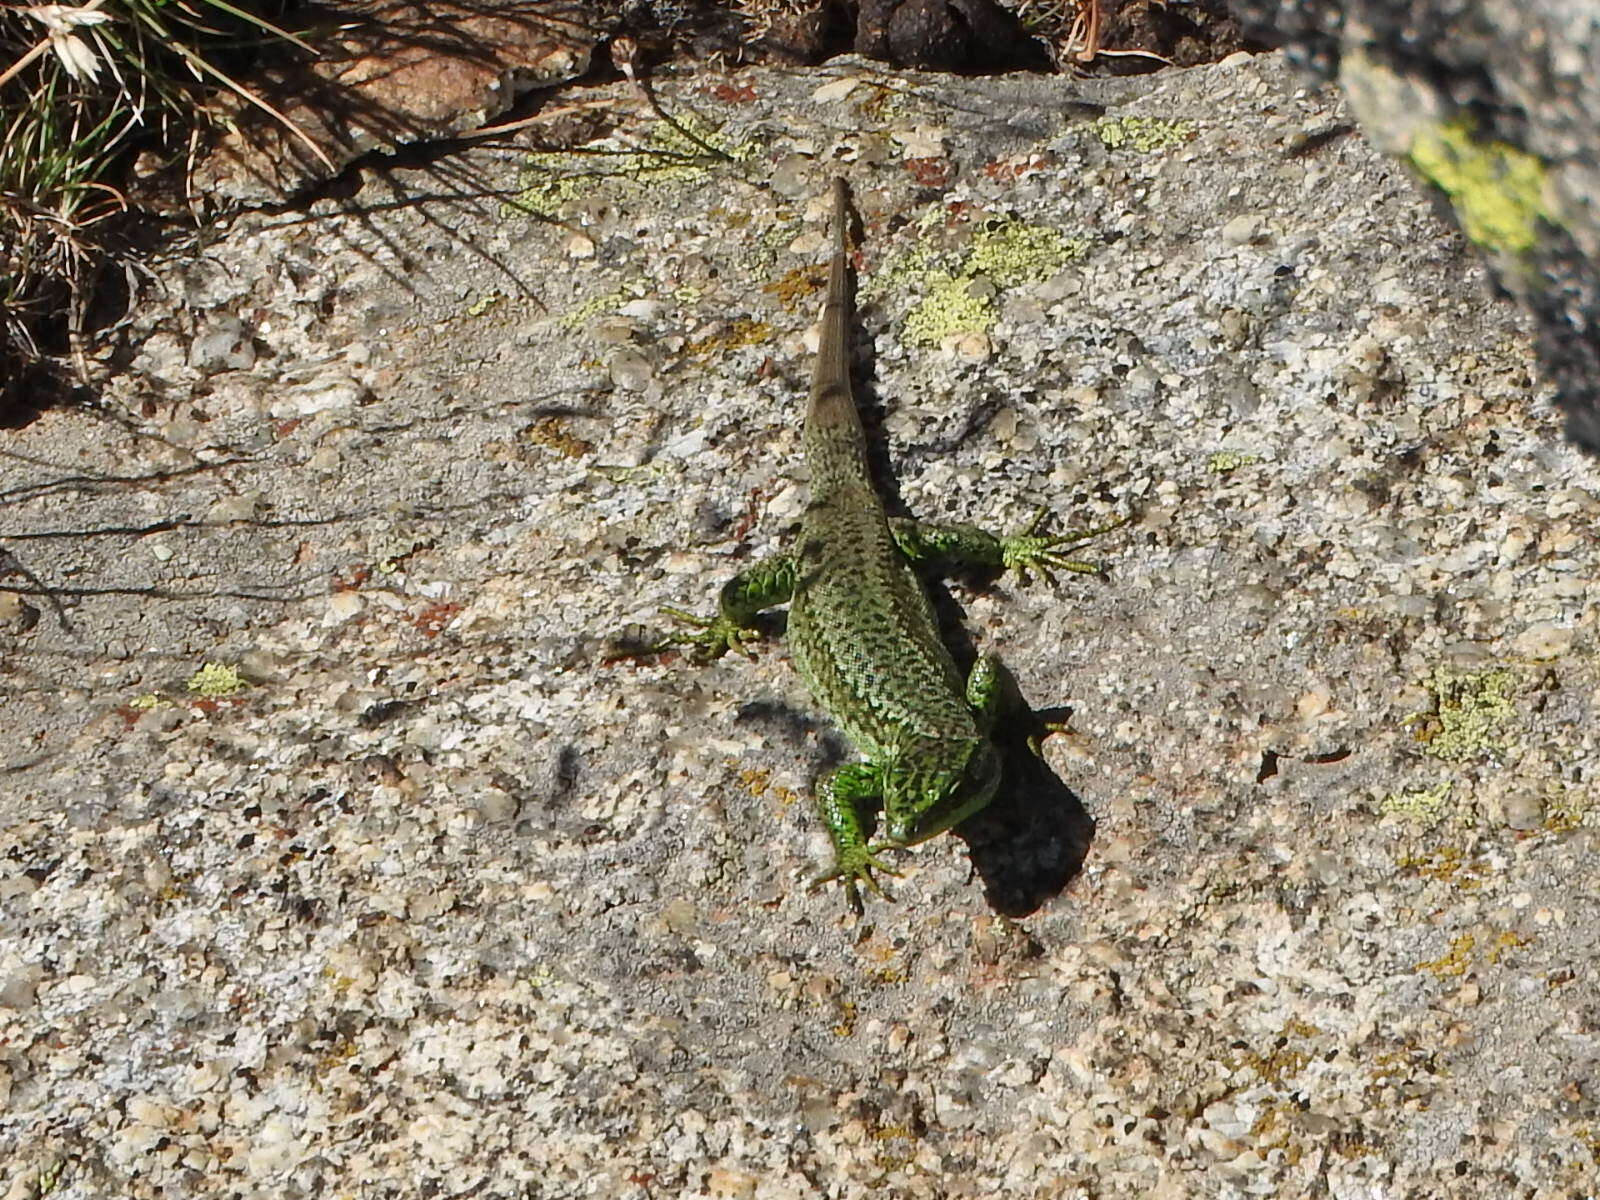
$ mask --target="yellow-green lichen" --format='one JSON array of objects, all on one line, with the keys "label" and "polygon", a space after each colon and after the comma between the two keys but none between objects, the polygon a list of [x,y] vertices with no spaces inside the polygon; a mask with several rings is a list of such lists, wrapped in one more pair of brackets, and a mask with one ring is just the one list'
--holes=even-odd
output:
[{"label": "yellow-green lichen", "polygon": [[207,663],[186,682],[187,689],[199,697],[209,699],[229,697],[245,689],[248,685],[237,669],[223,663]]},{"label": "yellow-green lichen", "polygon": [[[953,267],[939,262],[939,256],[925,246],[916,246],[887,263],[872,287],[881,294],[910,293],[922,297],[906,317],[902,334],[908,344],[938,345],[953,334],[987,333],[999,315],[993,291],[1046,280],[1084,253],[1087,243],[1047,226],[1031,225],[1009,216],[984,223]],[[927,215],[938,217],[937,209]]]},{"label": "yellow-green lichen", "polygon": [[502,215],[525,214],[551,218],[566,204],[584,194],[583,177],[546,174],[574,156],[551,152],[539,152],[526,157],[519,180],[521,187],[517,194],[502,207]]},{"label": "yellow-green lichen", "polygon": [[1379,805],[1382,814],[1402,816],[1426,829],[1439,823],[1445,813],[1447,801],[1452,785],[1448,780],[1429,788],[1408,788],[1390,794]]},{"label": "yellow-green lichen", "polygon": [[137,711],[148,711],[172,703],[171,700],[155,693],[145,693],[130,701],[128,707]]},{"label": "yellow-green lichen", "polygon": [[560,317],[555,323],[562,329],[571,330],[581,329],[591,324],[596,317],[613,313],[629,300],[635,298],[629,291],[618,289],[591,298]]},{"label": "yellow-green lichen", "polygon": [[1197,125],[1193,120],[1129,116],[1114,118],[1108,117],[1097,120],[1091,128],[1095,136],[1109,149],[1131,149],[1140,153],[1150,153],[1179,145],[1192,139],[1196,132]]},{"label": "yellow-green lichen", "polygon": [[1070,261],[1082,256],[1088,246],[1084,240],[1067,237],[1057,229],[1047,226],[1031,225],[1014,218],[985,223],[974,239],[962,273],[972,276],[985,276],[1001,289],[1049,279]]},{"label": "yellow-green lichen", "polygon": [[659,184],[696,181],[704,177],[719,158],[744,163],[760,152],[757,144],[725,137],[718,128],[690,111],[675,117],[676,124],[658,120],[643,147],[629,147],[610,138],[577,151],[536,151],[523,158],[518,192],[503,208],[504,215],[529,214],[550,218],[571,201],[584,197],[599,186],[615,182]]},{"label": "yellow-green lichen", "polygon": [[482,315],[495,305],[507,298],[497,288],[482,296],[467,307],[466,314],[471,317],[477,317]]},{"label": "yellow-green lichen", "polygon": [[798,233],[798,229],[794,223],[787,221],[781,213],[780,219],[760,232],[756,240],[762,248],[775,253],[784,249],[792,243]]},{"label": "yellow-green lichen", "polygon": [[1218,474],[1226,474],[1248,465],[1253,465],[1261,461],[1260,455],[1230,451],[1220,451],[1209,456],[1206,465],[1208,471]]},{"label": "yellow-green lichen", "polygon": [[1471,120],[1460,118],[1447,123],[1422,127],[1412,141],[1409,158],[1417,170],[1448,195],[1464,233],[1470,240],[1487,249],[1518,255],[1530,252],[1538,242],[1538,223],[1556,221],[1544,198],[1546,168],[1539,158],[1503,142],[1476,139]]},{"label": "yellow-green lichen", "polygon": [[1509,750],[1511,743],[1506,727],[1514,714],[1514,679],[1508,671],[1464,672],[1441,666],[1436,669],[1426,685],[1434,697],[1434,712],[1409,719],[1414,734],[1428,755],[1446,762],[1463,762],[1492,756]]},{"label": "yellow-green lichen", "polygon": [[922,298],[906,318],[903,331],[905,342],[912,344],[939,345],[948,336],[965,332],[985,333],[992,327],[997,315],[992,298],[972,291],[973,279],[934,271],[922,279]]},{"label": "yellow-green lichen", "polygon": [[40,1170],[36,1180],[32,1195],[37,1200],[54,1193],[61,1184],[67,1164],[67,1159],[59,1159]]},{"label": "yellow-green lichen", "polygon": [[402,529],[381,530],[369,537],[367,544],[368,560],[378,574],[389,575],[398,572],[403,561],[419,550],[427,548],[432,542],[415,537]]}]

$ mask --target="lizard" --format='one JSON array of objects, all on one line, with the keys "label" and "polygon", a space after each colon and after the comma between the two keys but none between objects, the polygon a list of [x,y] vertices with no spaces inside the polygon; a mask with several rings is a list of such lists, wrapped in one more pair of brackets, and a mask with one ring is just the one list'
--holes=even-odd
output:
[{"label": "lizard", "polygon": [[[1067,558],[1062,549],[1115,528],[1128,518],[1080,534],[1040,535],[1043,509],[1017,534],[997,535],[970,524],[936,524],[889,516],[871,477],[865,434],[851,389],[849,354],[849,189],[843,178],[832,182],[832,253],[802,437],[810,494],[794,545],[743,570],[721,588],[716,616],[706,619],[673,607],[662,612],[694,630],[668,636],[666,644],[688,645],[707,661],[734,650],[749,656],[758,612],[788,603],[787,636],[795,666],[812,694],[862,758],[829,770],[815,785],[815,801],[834,848],[835,862],[812,886],[842,879],[851,906],[861,912],[859,883],[884,896],[874,872],[897,875],[881,855],[918,844],[955,826],[991,803],[1001,777],[1001,758],[991,737],[1002,701],[1004,671],[994,654],[981,655],[964,680],[937,631],[931,604],[914,568],[936,562],[1016,571],[1025,583],[1031,571],[1054,583],[1053,569],[1097,574],[1098,566]],[[881,807],[884,837],[874,843],[870,838],[873,807]]]}]

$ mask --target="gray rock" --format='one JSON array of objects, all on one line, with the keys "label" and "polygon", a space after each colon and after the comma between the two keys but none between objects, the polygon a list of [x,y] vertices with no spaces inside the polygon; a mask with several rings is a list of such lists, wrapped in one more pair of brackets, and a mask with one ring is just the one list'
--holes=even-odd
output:
[{"label": "gray rock", "polygon": [[[312,220],[244,213],[207,246],[264,349],[253,366],[202,378],[162,332],[204,324],[224,283],[152,288],[130,333],[156,341],[95,412],[60,410],[6,436],[6,551],[55,593],[60,612],[15,571],[0,579],[41,613],[0,659],[0,990],[40,965],[31,1005],[0,1005],[0,1138],[13,1191],[125,1197],[368,1196],[837,1196],[1568,1196],[1592,1170],[1597,874],[1596,476],[1531,382],[1533,331],[1408,176],[1358,136],[1304,142],[1351,116],[1274,56],[1120,80],[898,76],[851,58],[816,73],[749,72],[736,102],[666,78],[659,97],[744,158],[642,152],[662,130],[629,116],[614,138],[553,159],[481,146],[448,165],[475,187],[442,194],[433,165],[391,168]],[[858,924],[836,892],[807,890],[827,853],[807,795],[834,742],[777,642],[704,668],[654,653],[664,604],[704,613],[737,568],[784,544],[806,500],[799,444],[830,174],[849,175],[863,216],[857,374],[897,503],[923,517],[1017,527],[1042,503],[1062,531],[1136,517],[1078,551],[1107,569],[1050,587],[956,579],[944,591],[951,631],[1003,656],[1030,702],[1072,719],[1036,759],[1019,749],[1000,805],[902,857],[904,874]],[[562,180],[560,221],[483,203]],[[1240,212],[1264,214],[1262,238],[1228,241],[1220,232]],[[636,94],[621,82],[589,97],[627,115]],[[789,196],[754,185],[787,160]],[[599,251],[570,257],[574,229]]]},{"label": "gray rock", "polygon": [[189,364],[201,373],[209,375],[228,370],[247,370],[255,364],[256,354],[250,332],[237,316],[225,315],[210,319],[191,344],[189,352]]}]

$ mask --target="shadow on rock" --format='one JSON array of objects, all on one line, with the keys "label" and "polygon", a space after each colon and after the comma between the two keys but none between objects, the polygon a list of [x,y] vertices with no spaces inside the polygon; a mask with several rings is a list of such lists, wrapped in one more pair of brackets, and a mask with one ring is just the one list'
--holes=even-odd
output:
[{"label": "shadow on rock", "polygon": [[988,903],[997,913],[1014,918],[1029,916],[1062,892],[1082,869],[1095,833],[1095,824],[1074,792],[1038,757],[1023,744],[1002,744],[1006,772],[993,802],[954,832],[967,843],[974,870],[982,878]]}]

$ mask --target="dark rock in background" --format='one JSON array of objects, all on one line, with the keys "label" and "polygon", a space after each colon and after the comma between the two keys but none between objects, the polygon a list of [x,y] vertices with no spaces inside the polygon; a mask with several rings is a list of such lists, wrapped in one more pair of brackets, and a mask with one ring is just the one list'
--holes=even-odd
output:
[{"label": "dark rock in background", "polygon": [[1542,367],[1557,388],[1571,439],[1589,451],[1600,452],[1600,204],[1600,9],[1589,0],[1427,0],[1402,6],[1371,0],[1234,0],[1233,7],[1249,35],[1283,45],[1300,64],[1340,80],[1367,134],[1388,152],[1405,160],[1446,197],[1462,230],[1484,253],[1500,285],[1536,314]]},{"label": "dark rock in background", "polygon": [[855,47],[858,53],[901,66],[945,71],[1024,69],[1047,70],[1050,64],[1042,44],[1030,37],[1015,14],[990,0],[862,0],[859,10]]}]

